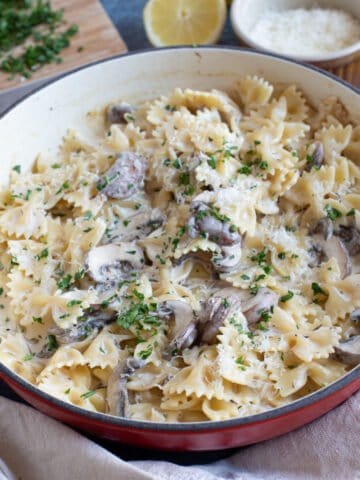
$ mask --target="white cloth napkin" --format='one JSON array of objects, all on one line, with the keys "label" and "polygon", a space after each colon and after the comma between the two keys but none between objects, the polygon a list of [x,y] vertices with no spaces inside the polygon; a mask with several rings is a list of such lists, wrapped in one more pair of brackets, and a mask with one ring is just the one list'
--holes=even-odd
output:
[{"label": "white cloth napkin", "polygon": [[224,460],[206,465],[183,467],[166,462],[152,461],[125,462],[68,427],[26,406],[0,397],[0,476],[0,480],[120,480],[311,480],[360,480],[359,434],[360,430],[360,391],[345,403],[320,419],[298,430],[275,439],[256,445],[240,449],[236,454]]}]

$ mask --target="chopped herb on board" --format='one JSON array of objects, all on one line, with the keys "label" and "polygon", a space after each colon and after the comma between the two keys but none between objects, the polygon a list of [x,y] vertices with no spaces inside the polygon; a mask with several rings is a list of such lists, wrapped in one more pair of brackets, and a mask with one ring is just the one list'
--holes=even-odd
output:
[{"label": "chopped herb on board", "polygon": [[62,59],[59,53],[70,45],[70,40],[78,31],[77,25],[66,26],[63,9],[53,10],[50,1],[40,0],[35,1],[25,0],[0,0],[0,70],[10,74],[10,79],[17,75],[27,78],[31,77],[32,73],[46,64],[53,63],[60,63]]}]

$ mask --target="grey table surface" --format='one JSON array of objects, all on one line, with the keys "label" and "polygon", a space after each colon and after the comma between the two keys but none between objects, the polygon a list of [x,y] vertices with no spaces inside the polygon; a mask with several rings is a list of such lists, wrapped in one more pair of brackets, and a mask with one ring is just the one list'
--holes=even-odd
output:
[{"label": "grey table surface", "polygon": [[[128,46],[129,51],[138,50],[151,47],[147,39],[143,28],[142,19],[142,10],[147,0],[101,0],[102,4]],[[230,455],[232,451],[189,453],[169,453],[142,449],[104,440],[88,437],[108,450],[126,460],[143,460],[148,459],[169,461],[180,464],[185,465],[208,463]],[[46,81],[44,80],[10,92],[11,93],[0,94],[0,114],[14,103]],[[223,34],[219,43],[237,45],[238,43],[232,30],[228,18]],[[22,403],[26,403],[11,390],[5,383],[0,380],[0,395]]]}]

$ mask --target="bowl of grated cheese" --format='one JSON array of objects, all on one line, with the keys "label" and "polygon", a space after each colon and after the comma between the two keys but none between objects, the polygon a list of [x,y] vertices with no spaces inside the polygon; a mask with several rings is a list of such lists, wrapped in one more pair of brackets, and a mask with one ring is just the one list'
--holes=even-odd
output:
[{"label": "bowl of grated cheese", "polygon": [[360,56],[360,1],[354,0],[291,0],[234,0],[231,10],[231,20],[234,31],[242,43],[257,49],[279,54],[299,60],[316,64],[323,67],[335,67],[352,61]]}]

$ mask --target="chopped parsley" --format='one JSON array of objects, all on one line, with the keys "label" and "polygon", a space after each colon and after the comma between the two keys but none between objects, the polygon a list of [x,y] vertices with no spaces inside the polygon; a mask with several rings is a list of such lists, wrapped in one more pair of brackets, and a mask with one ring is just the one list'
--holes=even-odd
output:
[{"label": "chopped parsley", "polygon": [[288,301],[293,298],[294,294],[293,292],[289,290],[288,293],[280,297],[280,302],[283,302],[284,303]]},{"label": "chopped parsley", "polygon": [[153,351],[153,346],[149,344],[147,348],[143,350],[138,353],[139,357],[143,360],[145,360],[151,355]]},{"label": "chopped parsley", "polygon": [[79,270],[79,271],[75,273],[74,278],[75,281],[78,281],[83,278],[85,274],[85,271],[86,270],[83,269]]},{"label": "chopped parsley", "polygon": [[227,308],[231,305],[230,304],[227,298],[225,298],[227,297],[223,298],[222,303],[222,305],[226,308]]},{"label": "chopped parsley", "polygon": [[48,257],[49,253],[48,248],[46,248],[42,250],[39,254],[35,255],[35,259],[38,261],[40,261],[40,260]]},{"label": "chopped parsley", "polygon": [[44,324],[42,317],[37,317],[33,316],[32,319],[34,323]]},{"label": "chopped parsley", "polygon": [[16,256],[12,256],[10,262],[11,265],[14,266],[18,266],[19,264],[19,263]]},{"label": "chopped parsley", "polygon": [[181,162],[180,159],[176,158],[173,162],[173,164],[172,164],[174,168],[179,169],[180,169],[182,165],[181,166]]},{"label": "chopped parsley", "polygon": [[214,155],[211,155],[207,161],[208,165],[213,169],[215,170],[217,166],[217,161]]},{"label": "chopped parsley", "polygon": [[278,258],[282,260],[285,259],[286,255],[286,252],[281,252],[278,254]]},{"label": "chopped parsley", "polygon": [[330,206],[331,205],[326,205],[325,208],[325,210],[327,217],[334,221],[342,216],[342,214],[339,210],[335,208]]},{"label": "chopped parsley", "polygon": [[245,165],[243,166],[238,169],[238,173],[248,175],[252,174],[251,173],[251,167],[249,165]]},{"label": "chopped parsley", "polygon": [[32,354],[28,354],[23,357],[23,361],[29,361],[33,359],[35,355],[34,353],[30,353]]},{"label": "chopped parsley", "polygon": [[65,190],[69,189],[70,187],[70,185],[68,181],[65,181],[60,187],[55,194],[57,195],[64,191]]},{"label": "chopped parsley", "polygon": [[322,289],[318,283],[314,282],[312,282],[311,286],[312,290],[316,296],[316,294],[321,294],[326,295],[326,292]]},{"label": "chopped parsley", "polygon": [[96,187],[98,191],[102,191],[103,190],[111,183],[117,179],[120,175],[119,171],[112,176],[110,177],[106,175],[104,175],[101,179],[100,178],[96,184]]},{"label": "chopped parsley", "polygon": [[352,208],[346,213],[346,216],[355,216],[355,210],[356,209]]},{"label": "chopped parsley", "polygon": [[21,165],[15,165],[12,169],[12,170],[17,172],[19,175],[21,172]]},{"label": "chopped parsley", "polygon": [[150,304],[145,304],[141,299],[138,303],[133,302],[129,309],[119,315],[117,319],[117,324],[125,329],[129,329],[133,325],[143,328],[145,323],[146,324],[160,325],[159,320],[156,314],[157,304],[152,303]]},{"label": "chopped parsley", "polygon": [[183,172],[182,171],[179,175],[179,184],[182,185],[189,185],[190,183],[190,173],[187,171]]},{"label": "chopped parsley", "polygon": [[245,360],[244,360],[243,356],[239,356],[235,361],[235,362],[238,366],[240,369],[244,371],[246,368],[245,363],[244,365]]},{"label": "chopped parsley", "polygon": [[67,304],[66,306],[70,308],[75,306],[78,305],[79,305],[83,302],[80,300],[70,300]]},{"label": "chopped parsley", "polygon": [[72,282],[72,276],[73,275],[69,274],[60,279],[57,283],[57,287],[61,290],[67,290],[70,286]]},{"label": "chopped parsley", "polygon": [[[33,42],[25,44],[22,50],[19,54],[9,54],[0,62],[0,69],[4,72],[11,74],[11,78],[17,74],[27,78],[31,77],[32,73],[47,64],[54,63],[61,63],[62,59],[58,54],[70,45],[70,39],[77,33],[78,29],[77,25],[72,25],[64,31],[56,32],[53,25],[43,33],[39,30],[34,30],[34,26],[45,23],[41,21],[31,25],[31,14],[28,18],[29,22],[26,27],[29,33],[25,36],[28,38],[33,30]],[[17,37],[23,29],[22,18],[26,18],[22,13],[22,17],[18,17],[18,23],[13,26],[14,30],[12,33],[13,38]],[[0,8],[0,22],[2,27],[13,23],[11,17],[7,20],[3,18],[3,13]],[[36,4],[38,9],[51,8],[48,2],[44,2],[40,0]],[[37,12],[32,18],[36,19]],[[57,11],[62,15],[62,10]],[[24,39],[22,41],[16,43],[22,43]]]},{"label": "chopped parsley", "polygon": [[250,277],[248,275],[244,274],[242,274],[241,277],[243,280],[250,280]]},{"label": "chopped parsley", "polygon": [[86,399],[87,399],[93,396],[96,392],[96,390],[90,390],[84,393],[85,394],[80,395],[81,398]]},{"label": "chopped parsley", "polygon": [[58,348],[58,343],[55,336],[50,334],[49,336],[48,334],[47,340],[46,347],[48,351],[52,351]]},{"label": "chopped parsley", "polygon": [[263,170],[267,170],[269,167],[269,165],[267,161],[261,161],[259,164],[259,168]]}]

